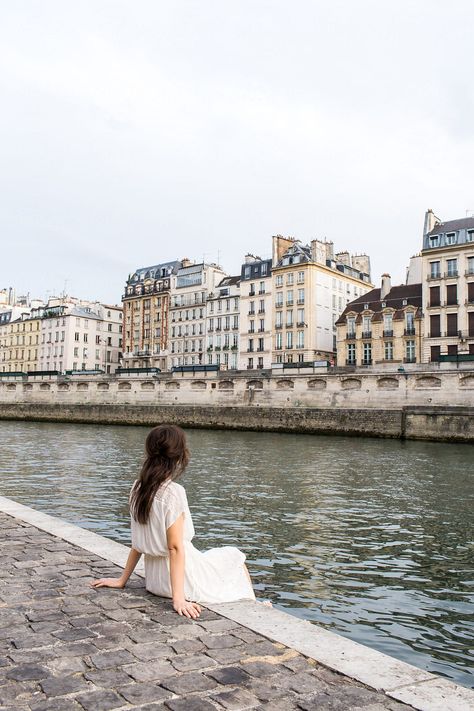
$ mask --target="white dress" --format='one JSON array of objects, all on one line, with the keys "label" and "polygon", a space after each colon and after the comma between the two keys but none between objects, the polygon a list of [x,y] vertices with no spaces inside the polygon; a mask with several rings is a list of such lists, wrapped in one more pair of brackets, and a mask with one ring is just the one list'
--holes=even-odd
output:
[{"label": "white dress", "polygon": [[153,502],[147,524],[140,524],[131,517],[132,547],[144,555],[146,590],[160,596],[172,598],[169,567],[169,555],[166,531],[184,512],[184,531],[185,567],[184,592],[186,600],[202,603],[212,603],[227,602],[245,598],[255,599],[255,595],[244,568],[245,555],[236,547],[226,546],[202,552],[195,548],[192,541],[195,532],[185,490],[180,484],[170,481],[160,487]]}]

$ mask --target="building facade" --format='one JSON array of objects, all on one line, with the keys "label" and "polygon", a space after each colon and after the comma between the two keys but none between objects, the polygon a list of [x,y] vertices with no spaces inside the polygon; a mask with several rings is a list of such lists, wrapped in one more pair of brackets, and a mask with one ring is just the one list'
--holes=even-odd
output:
[{"label": "building facade", "polygon": [[17,318],[0,326],[0,372],[23,372],[36,371],[38,366],[40,339],[42,307],[31,309],[31,313],[25,312],[21,313]]},{"label": "building facade", "polygon": [[444,222],[435,216],[431,209],[425,215],[422,258],[424,328],[423,337],[423,362],[437,361],[441,355],[459,356],[474,356],[474,217],[470,217]]},{"label": "building facade", "polygon": [[177,270],[175,285],[171,292],[170,309],[170,324],[168,369],[174,367],[206,364],[206,335],[207,303],[210,293],[215,294],[217,286],[227,275],[217,264],[193,263],[188,260],[183,260],[181,268]]},{"label": "building facade", "polygon": [[349,303],[336,323],[337,331],[337,366],[368,366],[380,364],[392,364],[415,363],[421,361],[422,328],[422,283],[396,286],[392,287],[389,274],[383,274],[381,288],[374,289]]},{"label": "building facade", "polygon": [[224,278],[217,286],[215,292],[209,293],[206,306],[206,341],[207,365],[218,365],[222,369],[236,370],[238,366],[239,342],[240,292],[240,276],[230,276]]},{"label": "building facade", "polygon": [[240,344],[238,366],[239,370],[266,369],[271,368],[272,358],[272,339],[273,335],[272,326],[272,260],[259,258],[249,254],[245,256],[245,261],[241,268],[240,301]]},{"label": "building facade", "polygon": [[136,368],[155,367],[165,370],[168,366],[170,325],[169,320],[170,294],[176,283],[176,276],[183,263],[177,260],[139,269],[129,276],[122,299],[124,316],[123,333],[123,366]]},{"label": "building facade", "polygon": [[273,316],[272,320],[274,336],[272,363],[283,363],[309,362],[326,359],[333,362],[336,346],[336,322],[348,302],[371,290],[370,275],[370,261],[367,255],[351,255],[347,252],[334,254],[333,243],[314,240],[307,246],[296,240],[277,236],[273,240],[273,259],[272,274]]},{"label": "building facade", "polygon": [[102,370],[107,373],[114,373],[119,365],[122,353],[122,307],[97,304],[91,304],[91,306],[70,304],[65,304],[44,307],[41,319],[41,326],[38,371],[67,371]]}]

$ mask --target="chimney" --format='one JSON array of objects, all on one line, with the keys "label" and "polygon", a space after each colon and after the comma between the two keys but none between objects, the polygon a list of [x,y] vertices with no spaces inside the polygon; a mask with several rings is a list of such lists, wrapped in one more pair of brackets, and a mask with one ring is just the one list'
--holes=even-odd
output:
[{"label": "chimney", "polygon": [[186,257],[185,257],[181,260],[181,265],[183,269],[192,265],[192,263],[190,259]]},{"label": "chimney", "polygon": [[255,256],[249,253],[245,255],[244,262],[245,264],[249,264],[255,261]]},{"label": "chimney", "polygon": [[343,264],[350,267],[351,265],[351,260],[350,255],[348,251],[343,251],[345,252],[336,253],[335,257],[337,262],[341,264]]},{"label": "chimney", "polygon": [[294,243],[294,239],[290,238],[286,238],[281,235],[277,235],[272,237],[272,265],[275,266],[280,259],[290,246]]},{"label": "chimney", "polygon": [[327,254],[326,245],[327,244],[317,239],[311,240],[311,258],[313,262],[320,264],[326,264]]},{"label": "chimney", "polygon": [[383,275],[382,273],[381,283],[381,287],[380,300],[383,301],[391,290],[391,278],[389,274],[388,273],[384,273]]},{"label": "chimney", "polygon": [[440,224],[441,220],[435,216],[431,208],[426,211],[424,221],[423,236],[432,231],[437,224]]},{"label": "chimney", "polygon": [[368,275],[370,281],[371,270],[370,263],[370,257],[364,253],[359,255],[352,255],[352,267],[357,270],[363,273]]}]

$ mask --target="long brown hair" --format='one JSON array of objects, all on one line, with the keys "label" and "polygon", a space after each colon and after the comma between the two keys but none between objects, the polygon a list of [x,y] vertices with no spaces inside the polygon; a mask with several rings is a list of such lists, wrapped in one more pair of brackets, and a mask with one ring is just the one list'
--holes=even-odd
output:
[{"label": "long brown hair", "polygon": [[160,486],[169,480],[177,478],[185,469],[189,461],[189,452],[184,431],[180,427],[173,425],[159,425],[150,431],[145,441],[145,459],[138,479],[131,493],[130,504],[131,514],[136,521],[142,524],[147,523],[154,498]]}]

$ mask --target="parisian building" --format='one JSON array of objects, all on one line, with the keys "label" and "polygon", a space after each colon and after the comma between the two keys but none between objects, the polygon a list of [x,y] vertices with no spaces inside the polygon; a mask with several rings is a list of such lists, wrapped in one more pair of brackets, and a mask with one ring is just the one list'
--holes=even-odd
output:
[{"label": "parisian building", "polygon": [[422,283],[411,283],[392,287],[390,276],[385,273],[382,277],[381,287],[372,290],[360,296],[348,304],[336,323],[337,333],[337,366],[369,366],[379,364],[400,364],[421,362],[422,326]]},{"label": "parisian building", "polygon": [[215,264],[195,263],[185,259],[177,272],[174,286],[171,292],[170,307],[170,324],[168,369],[175,367],[207,364],[206,337],[207,303],[210,294],[215,294],[217,285],[227,276],[220,266]]},{"label": "parisian building", "polygon": [[208,294],[206,309],[206,340],[207,364],[220,366],[221,369],[227,369],[236,370],[238,366],[239,346],[240,292],[240,275],[224,277],[216,287],[215,291]]},{"label": "parisian building", "polygon": [[[2,325],[2,314],[0,314],[0,372],[23,372],[34,371],[38,369],[38,363],[41,323],[41,314],[44,307],[39,307],[21,313],[11,320],[11,313]],[[3,312],[4,315],[9,312]]]},{"label": "parisian building", "polygon": [[102,370],[107,373],[114,373],[119,366],[122,355],[122,307],[116,306],[84,302],[74,303],[49,304],[44,308],[41,317],[40,345],[37,371],[67,371]]},{"label": "parisian building", "polygon": [[176,260],[138,269],[128,278],[122,298],[124,315],[123,350],[123,368],[141,368],[156,367],[164,370],[168,368],[170,326],[169,317],[171,291],[176,285],[177,274],[183,265],[182,261]]},{"label": "parisian building", "polygon": [[334,253],[333,243],[314,239],[309,245],[304,245],[299,240],[278,236],[273,237],[272,250],[272,320],[274,336],[272,363],[313,362],[318,359],[333,361],[336,348],[336,322],[348,302],[370,291],[373,287],[370,280],[370,258],[366,255],[351,255],[347,252]]},{"label": "parisian building", "polygon": [[240,348],[238,362],[239,370],[266,369],[271,368],[272,356],[272,260],[258,257],[248,254],[241,269],[240,326]]},{"label": "parisian building", "polygon": [[425,214],[422,257],[423,310],[425,315],[424,322],[422,358],[424,362],[436,361],[443,355],[468,357],[474,355],[474,217],[467,217],[444,222],[435,216],[432,210],[428,210]]}]

